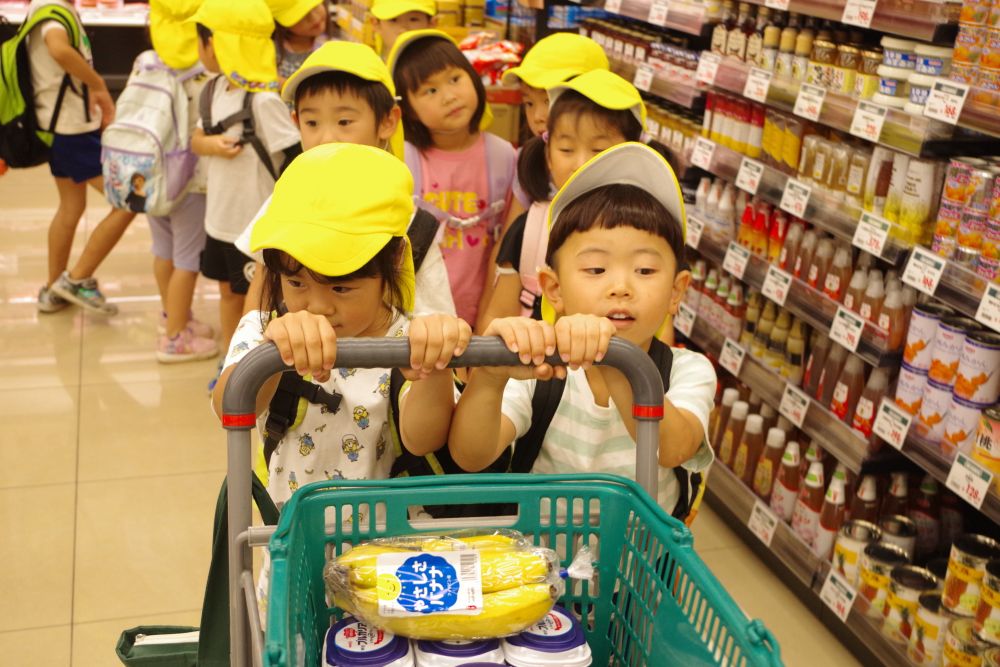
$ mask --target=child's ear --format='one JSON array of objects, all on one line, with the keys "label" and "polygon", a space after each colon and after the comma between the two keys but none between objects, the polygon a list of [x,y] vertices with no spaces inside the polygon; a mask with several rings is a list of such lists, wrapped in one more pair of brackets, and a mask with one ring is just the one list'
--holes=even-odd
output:
[{"label": "child's ear", "polygon": [[692,276],[690,270],[682,270],[675,275],[669,306],[669,314],[674,315],[677,313],[680,303],[683,299],[690,284]]},{"label": "child's ear", "polygon": [[299,120],[298,115],[296,110],[292,110],[291,113],[291,118],[294,124],[297,126],[299,125]]},{"label": "child's ear", "polygon": [[550,266],[543,266],[539,271],[538,277],[542,294],[548,301],[557,315],[562,316],[565,310],[565,305],[561,295],[561,285],[557,274]]},{"label": "child's ear", "polygon": [[395,105],[390,111],[382,120],[377,131],[377,135],[380,142],[389,141],[395,132],[401,119],[402,112],[399,106]]}]

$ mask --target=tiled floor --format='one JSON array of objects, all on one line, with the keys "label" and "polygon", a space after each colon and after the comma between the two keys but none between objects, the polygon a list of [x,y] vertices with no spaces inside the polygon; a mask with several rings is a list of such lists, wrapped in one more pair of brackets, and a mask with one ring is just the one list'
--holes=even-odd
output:
[{"label": "tiled floor", "polygon": [[[214,361],[164,367],[156,362],[153,345],[158,304],[152,273],[148,229],[139,217],[98,273],[103,288],[122,310],[108,320],[71,310],[50,316],[38,316],[33,301],[45,274],[47,226],[57,198],[46,168],[10,173],[0,179],[0,415],[3,427],[0,442],[0,602],[0,665],[37,667],[116,665],[114,645],[121,630],[139,624],[197,624],[208,560],[214,502],[225,467],[224,439],[207,402],[206,384],[214,372]],[[762,618],[778,637],[787,665],[842,666],[858,664],[716,516],[704,508],[695,526],[697,550],[747,613]],[[200,283],[194,311],[203,319],[217,322],[216,297],[210,284]],[[106,209],[93,191],[85,223],[94,224]],[[87,230],[81,225],[78,247]]]}]

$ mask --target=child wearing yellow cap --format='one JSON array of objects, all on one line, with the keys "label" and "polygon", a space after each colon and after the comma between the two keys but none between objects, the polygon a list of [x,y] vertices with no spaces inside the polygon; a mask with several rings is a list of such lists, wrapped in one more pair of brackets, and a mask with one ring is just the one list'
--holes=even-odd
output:
[{"label": "child wearing yellow cap", "polygon": [[205,0],[191,19],[197,27],[199,57],[207,71],[221,74],[208,83],[200,101],[202,112],[192,142],[194,152],[205,158],[207,167],[206,244],[201,261],[202,275],[219,282],[221,340],[227,345],[244,310],[244,298],[255,263],[235,247],[234,242],[272,191],[276,175],[299,146],[299,135],[286,106],[277,93],[279,87],[271,34],[274,28],[273,18],[264,0]]},{"label": "child wearing yellow cap", "polygon": [[501,230],[511,203],[511,189],[514,179],[514,149],[508,142],[483,130],[488,109],[483,82],[450,36],[435,30],[406,32],[396,42],[388,62],[401,103],[406,146],[405,159],[414,175],[416,198],[421,206],[432,212],[442,225],[439,235],[457,314],[471,324],[476,324],[488,280],[492,284],[491,255],[495,239]]},{"label": "child wearing yellow cap", "polygon": [[428,29],[434,26],[437,11],[435,0],[375,0],[370,8],[377,34],[379,39],[381,52],[384,57],[388,57],[398,37],[405,32]]},{"label": "child wearing yellow cap", "polygon": [[266,0],[275,20],[276,26],[274,37],[279,81],[283,83],[294,72],[299,69],[305,60],[319,45],[326,34],[329,17],[325,1],[313,0]]},{"label": "child wearing yellow cap", "polygon": [[[511,351],[517,351],[523,364],[543,362],[546,355],[558,353],[567,367],[474,368],[455,413],[448,445],[455,463],[472,472],[488,466],[512,443],[518,463],[514,471],[542,473],[611,473],[634,479],[636,461],[632,390],[618,370],[593,365],[601,360],[613,335],[646,349],[659,367],[666,387],[659,441],[659,504],[668,512],[685,519],[697,496],[699,478],[714,460],[705,434],[716,388],[715,370],[705,356],[689,350],[671,349],[654,337],[665,316],[676,311],[691,278],[684,268],[684,212],[683,196],[672,168],[657,152],[640,143],[627,143],[605,150],[573,174],[553,199],[548,215],[552,233],[539,278],[546,300],[557,318],[555,324],[526,318],[506,318],[493,321],[485,334],[500,336]],[[536,392],[551,391],[553,376],[562,384],[551,401],[552,412],[535,408]],[[535,439],[528,431],[545,434]]]}]

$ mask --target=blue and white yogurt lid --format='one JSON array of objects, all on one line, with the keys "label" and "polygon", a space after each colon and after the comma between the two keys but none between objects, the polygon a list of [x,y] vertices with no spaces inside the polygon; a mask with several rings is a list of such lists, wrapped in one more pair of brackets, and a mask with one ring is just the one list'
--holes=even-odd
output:
[{"label": "blue and white yogurt lid", "polygon": [[331,627],[326,636],[325,656],[327,667],[407,667],[413,665],[409,641],[390,632],[373,627],[352,617],[347,617]]}]

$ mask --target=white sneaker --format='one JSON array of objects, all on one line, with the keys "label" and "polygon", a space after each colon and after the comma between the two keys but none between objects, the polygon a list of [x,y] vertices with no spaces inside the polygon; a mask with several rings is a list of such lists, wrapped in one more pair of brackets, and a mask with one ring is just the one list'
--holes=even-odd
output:
[{"label": "white sneaker", "polygon": [[68,271],[64,271],[62,275],[54,282],[50,289],[58,296],[85,309],[98,314],[107,315],[115,315],[118,311],[117,306],[107,303],[104,296],[100,291],[96,279],[91,277],[76,282],[69,277]]},{"label": "white sneaker", "polygon": [[53,313],[58,312],[68,307],[71,304],[44,285],[39,291],[37,303],[37,308],[40,313]]}]

